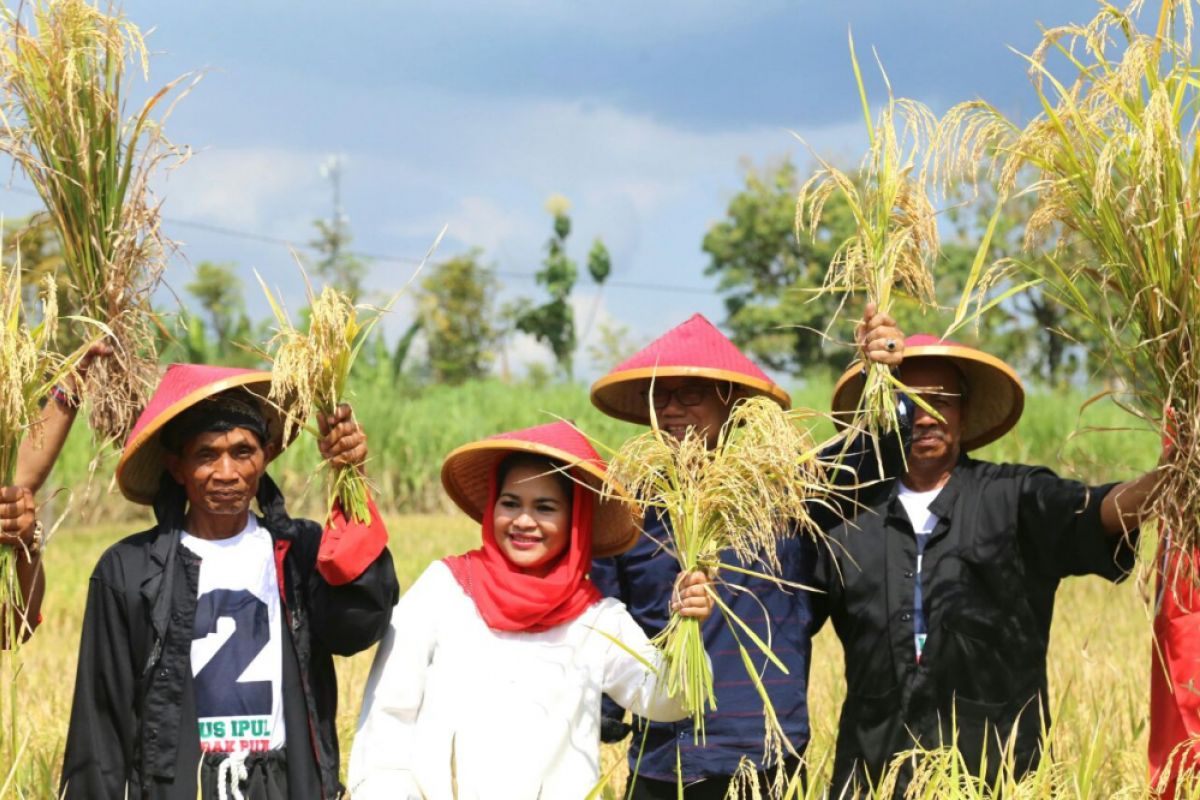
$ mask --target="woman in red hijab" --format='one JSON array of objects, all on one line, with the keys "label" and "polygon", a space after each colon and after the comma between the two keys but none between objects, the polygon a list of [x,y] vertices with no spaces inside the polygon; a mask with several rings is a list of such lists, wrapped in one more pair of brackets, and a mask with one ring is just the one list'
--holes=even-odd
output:
[{"label": "woman in red hijab", "polygon": [[[482,525],[482,547],[432,564],[396,605],[390,630],[381,644],[369,678],[351,757],[348,785],[355,800],[379,798],[476,799],[584,798],[599,781],[600,696],[606,693],[640,716],[658,721],[682,720],[687,714],[655,681],[660,656],[620,601],[603,598],[587,576],[592,558],[624,552],[639,535],[631,507],[620,499],[598,495],[606,467],[584,437],[562,422],[493,437],[458,448],[447,457],[441,475],[450,498]],[[713,610],[704,575],[691,573],[674,601],[663,597],[676,613],[704,620]]]}]

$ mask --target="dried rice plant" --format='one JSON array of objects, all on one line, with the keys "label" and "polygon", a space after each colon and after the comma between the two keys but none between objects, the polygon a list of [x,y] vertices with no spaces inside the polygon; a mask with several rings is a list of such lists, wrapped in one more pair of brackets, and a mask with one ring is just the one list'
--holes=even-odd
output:
[{"label": "dried rice plant", "polygon": [[[682,574],[699,569],[718,576],[723,569],[743,572],[787,585],[778,576],[776,541],[787,534],[821,535],[810,515],[810,502],[822,502],[827,494],[826,470],[818,458],[820,450],[806,428],[796,424],[809,418],[801,413],[784,411],[771,399],[756,397],[740,401],[733,409],[715,447],[709,450],[702,435],[690,430],[681,442],[660,431],[652,411],[652,429],[629,440],[609,461],[606,491],[616,494],[621,486],[643,506],[669,518],[670,552],[679,562]],[[705,653],[700,622],[675,615],[654,641],[663,651],[663,676],[669,694],[680,697],[692,716],[697,739],[704,739],[704,711],[715,707],[711,668]],[[711,588],[716,607],[737,639],[746,669],[764,702],[766,756],[775,761],[792,746],[783,735],[772,705],[742,638],[748,639],[776,666],[787,672],[765,642],[733,612]],[[742,567],[721,563],[722,552],[734,552]]]},{"label": "dried rice plant", "polygon": [[[0,485],[12,487],[15,477],[18,453],[22,441],[28,433],[39,434],[40,403],[48,396],[52,387],[66,376],[82,356],[82,350],[66,358],[53,350],[59,321],[53,277],[47,276],[42,288],[41,320],[35,325],[30,326],[24,318],[20,265],[15,265],[0,272],[0,369]],[[25,600],[21,595],[16,576],[16,551],[9,547],[0,547],[0,608],[6,625],[14,623],[22,627],[27,624],[22,616]],[[24,639],[20,631],[5,631],[4,641],[15,643]]]},{"label": "dried rice plant", "polygon": [[[887,102],[874,123],[851,37],[850,52],[870,144],[857,174],[852,177],[816,156],[820,167],[799,189],[796,212],[796,233],[817,233],[826,202],[836,193],[843,196],[856,222],[856,234],[841,243],[832,260],[823,292],[864,292],[882,313],[890,312],[895,292],[907,295],[924,307],[935,304],[932,264],[940,249],[934,206],[930,198],[930,176],[927,166],[939,121],[927,107],[912,100],[895,98],[889,86]],[[886,365],[870,363],[856,423],[871,432],[893,432],[899,429],[894,391],[901,386]]]},{"label": "dried rice plant", "polygon": [[[259,277],[278,324],[277,332],[268,345],[268,356],[273,364],[269,399],[284,412],[284,441],[288,441],[297,429],[303,428],[318,436],[316,429],[305,426],[306,421],[313,412],[325,415],[332,414],[339,404],[347,400],[347,382],[356,357],[386,310],[352,303],[345,294],[329,286],[325,286],[318,297],[308,285],[309,315],[307,330],[300,330],[292,324],[285,309]],[[359,467],[340,466],[334,468],[329,490],[329,508],[338,500],[349,517],[363,523],[370,522],[367,480]]]},{"label": "dried rice plant", "polygon": [[[957,711],[951,708],[951,741],[927,746],[918,745],[893,757],[885,772],[868,796],[875,797],[902,797],[913,800],[939,800],[952,797],[964,800],[1038,800],[1078,794],[1083,797],[1091,796],[1084,786],[1079,786],[1065,765],[1055,761],[1050,754],[1051,733],[1043,723],[1039,741],[1044,755],[1034,769],[1026,771],[1028,755],[1017,753],[1016,725],[1007,737],[1001,737],[995,728],[986,725],[983,733],[995,749],[996,761],[990,765],[987,751],[983,752],[977,765],[970,764],[958,748],[959,732]],[[901,795],[897,789],[907,783]],[[1025,713],[1038,713],[1035,709]]]},{"label": "dried rice plant", "polygon": [[185,157],[164,140],[160,126],[170,110],[152,118],[180,78],[157,91],[132,115],[125,115],[133,68],[148,78],[147,52],[140,30],[111,7],[106,13],[85,0],[32,0],[15,8],[0,7],[5,28],[0,47],[0,80],[3,90],[0,150],[12,157],[41,197],[61,243],[65,269],[71,285],[71,303],[81,315],[103,322],[110,331],[114,354],[89,372],[84,392],[91,405],[91,425],[101,438],[121,443],[144,406],[157,376],[150,298],[161,277],[167,244],[160,233],[159,205],[149,195],[151,173],[168,157]]},{"label": "dried rice plant", "polygon": [[1193,10],[1189,0],[1164,0],[1154,34],[1138,30],[1139,1],[1122,10],[1107,5],[1089,24],[1050,28],[1026,62],[1042,112],[1021,127],[981,100],[961,105],[946,115],[939,156],[948,170],[962,170],[962,160],[990,156],[992,174],[1002,193],[1014,191],[1018,174],[1029,169],[1037,179],[1026,191],[1035,194],[1038,203],[1027,224],[1026,245],[1035,246],[1050,238],[1061,244],[1082,243],[1095,257],[1083,264],[1050,257],[1041,275],[1045,290],[1104,336],[1107,367],[1129,391],[1128,409],[1149,426],[1171,436],[1177,442],[1152,509],[1165,523],[1168,547],[1191,551],[1200,544],[1200,290],[1200,166],[1195,148],[1200,129],[1200,70],[1192,55]]}]

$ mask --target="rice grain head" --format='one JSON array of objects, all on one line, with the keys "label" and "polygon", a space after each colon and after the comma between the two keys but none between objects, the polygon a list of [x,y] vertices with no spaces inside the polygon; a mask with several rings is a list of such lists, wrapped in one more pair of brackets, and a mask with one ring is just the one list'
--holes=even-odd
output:
[{"label": "rice grain head", "polygon": [[170,109],[160,112],[161,105],[181,81],[177,79],[153,94],[133,115],[125,113],[132,82],[131,70],[148,78],[148,57],[141,31],[116,10],[103,11],[85,0],[33,0],[14,7],[0,6],[4,29],[0,47],[0,147],[26,175],[41,198],[61,244],[72,312],[106,324],[115,353],[90,372],[83,394],[91,401],[91,425],[100,437],[120,444],[148,398],[156,377],[156,348],[150,299],[161,278],[170,244],[161,233],[159,207],[149,191],[152,174],[167,158],[181,164],[188,152],[172,147],[162,135],[162,124]]},{"label": "rice grain head", "polygon": [[[768,581],[779,581],[778,540],[791,535],[821,536],[812,519],[810,501],[821,501],[829,491],[829,478],[808,427],[811,413],[787,413],[769,398],[753,397],[737,401],[711,450],[704,436],[690,429],[679,442],[661,431],[651,411],[652,427],[631,439],[615,452],[608,466],[605,491],[616,495],[622,487],[642,506],[670,519],[667,551],[679,561],[681,575],[697,568],[712,572],[720,585],[720,572],[736,568],[721,561],[723,553],[733,553],[742,571]],[[692,716],[696,739],[702,742],[704,713],[715,706],[712,678],[698,622],[673,615],[664,630],[653,641],[663,649],[663,679],[669,693],[679,697]],[[792,752],[748,648],[755,648],[767,661],[783,669],[767,641],[760,638],[713,592],[716,608],[738,640],[747,674],[764,701],[764,749],[766,758],[775,759]],[[726,583],[730,592],[745,588]]]}]

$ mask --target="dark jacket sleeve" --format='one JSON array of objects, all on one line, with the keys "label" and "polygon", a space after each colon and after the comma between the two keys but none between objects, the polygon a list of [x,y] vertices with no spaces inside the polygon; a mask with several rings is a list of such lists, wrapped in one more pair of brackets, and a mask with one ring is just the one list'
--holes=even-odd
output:
[{"label": "dark jacket sleeve", "polygon": [[620,556],[593,559],[589,576],[592,582],[605,597],[612,597],[618,599],[627,604],[628,601],[624,594]]},{"label": "dark jacket sleeve", "polygon": [[811,621],[809,627],[809,636],[816,636],[832,612],[841,588],[841,581],[833,549],[839,546],[833,542],[818,542],[812,549],[812,569],[810,582],[814,591],[810,592]]},{"label": "dark jacket sleeve", "polygon": [[863,490],[882,481],[902,474],[904,465],[900,436],[894,434],[884,435],[877,439],[865,433],[849,439],[841,439],[826,447],[820,454],[821,460],[827,464],[833,491],[825,501],[810,503],[810,513],[819,530],[829,531],[846,520],[852,520],[861,509]]},{"label": "dark jacket sleeve", "polygon": [[1133,530],[1128,536],[1108,534],[1101,523],[1100,510],[1102,499],[1117,485],[1089,486],[1077,481],[1061,478],[1046,468],[1031,468],[1021,483],[1019,502],[1019,529],[1023,543],[1034,555],[1041,570],[1056,577],[1095,574],[1116,582],[1125,578],[1133,568],[1139,531]]},{"label": "dark jacket sleeve", "polygon": [[94,574],[90,581],[82,631],[75,688],[62,772],[61,795],[68,800],[88,800],[124,797],[126,780],[131,762],[137,722],[135,718],[135,666],[132,662],[127,614],[123,596],[99,577]]},{"label": "dark jacket sleeve", "polygon": [[[399,597],[399,586],[390,552],[386,547],[386,531],[376,509],[372,503],[372,520],[367,526],[341,518],[340,524],[333,523],[320,534],[320,551],[315,569],[310,570],[308,580],[309,612],[313,635],[330,653],[348,656],[366,649],[381,640],[390,622],[392,609]],[[329,544],[336,538],[337,547],[332,549]],[[340,557],[341,553],[353,554],[348,559]],[[369,560],[362,555],[368,552]]]}]

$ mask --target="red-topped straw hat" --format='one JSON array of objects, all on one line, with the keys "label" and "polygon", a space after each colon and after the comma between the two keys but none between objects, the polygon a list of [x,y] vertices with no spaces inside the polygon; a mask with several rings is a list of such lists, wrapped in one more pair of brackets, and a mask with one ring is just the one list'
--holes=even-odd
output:
[{"label": "red-topped straw hat", "polygon": [[268,425],[268,432],[277,454],[284,449],[282,417],[274,406],[263,401],[270,389],[271,373],[266,371],[188,364],[172,364],[167,369],[150,401],[139,417],[127,440],[116,470],[117,483],[126,498],[136,503],[151,505],[160,485],[166,451],[161,443],[159,434],[167,423],[200,401],[231,389],[242,387],[251,395],[261,399],[259,403]]},{"label": "red-topped straw hat", "polygon": [[[962,445],[964,452],[976,449],[997,440],[1014,426],[1022,414],[1024,403],[1024,389],[1019,377],[1005,362],[975,348],[928,334],[916,334],[905,339],[904,360],[906,364],[918,359],[935,357],[951,359],[962,372],[967,384],[967,411],[963,419]],[[832,405],[835,415],[845,419],[856,409],[863,386],[864,378],[860,362],[855,362],[840,378],[834,388]]]},{"label": "red-topped straw hat", "polygon": [[[443,486],[453,501],[473,519],[481,522],[488,501],[490,479],[502,458],[513,452],[524,452],[550,457],[570,466],[573,477],[599,492],[605,480],[606,465],[585,437],[569,423],[561,421],[493,436],[458,447],[445,458],[441,474]],[[606,557],[624,552],[635,543],[639,529],[633,506],[628,500],[598,496],[593,510],[592,557]]]},{"label": "red-topped straw hat", "polygon": [[591,400],[596,407],[609,416],[644,425],[650,424],[649,404],[643,393],[648,389],[651,378],[678,377],[697,377],[734,383],[754,394],[770,397],[787,410],[791,403],[789,394],[778,386],[705,317],[697,313],[685,322],[669,331],[594,383],[591,389]]}]

